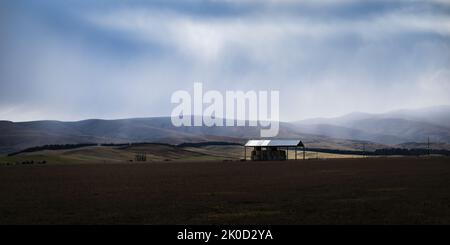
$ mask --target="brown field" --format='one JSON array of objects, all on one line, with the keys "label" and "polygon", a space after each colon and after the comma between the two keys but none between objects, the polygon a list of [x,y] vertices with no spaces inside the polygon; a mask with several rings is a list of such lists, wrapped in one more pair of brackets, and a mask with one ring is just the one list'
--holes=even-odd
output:
[{"label": "brown field", "polygon": [[275,162],[203,161],[174,162],[63,164],[0,166],[0,224],[450,224],[450,158],[406,158],[337,159]]}]

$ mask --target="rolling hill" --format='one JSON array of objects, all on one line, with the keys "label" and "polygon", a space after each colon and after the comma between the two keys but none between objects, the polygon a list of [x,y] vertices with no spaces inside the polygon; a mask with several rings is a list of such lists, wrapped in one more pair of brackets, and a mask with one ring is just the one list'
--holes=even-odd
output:
[{"label": "rolling hill", "polygon": [[[94,119],[72,122],[50,121],[40,121],[22,122],[0,121],[0,153],[9,153],[36,146],[54,144],[107,143],[152,142],[175,144],[187,142],[221,141],[242,143],[249,138],[259,138],[260,127],[205,127],[177,127],[173,126],[169,117],[155,117],[151,118],[140,118],[109,120]],[[405,143],[410,146],[418,145],[427,141],[429,136],[433,144],[439,144],[440,148],[449,148],[450,140],[450,105],[414,110],[400,110],[382,114],[354,113],[335,118],[321,118],[311,119],[289,123],[281,122],[278,138],[301,138],[309,147],[341,149],[346,150],[360,150],[364,147],[368,150],[393,146],[401,147]]]},{"label": "rolling hill", "polygon": [[[169,117],[158,117],[156,118],[142,118],[111,120],[102,120],[96,119],[73,122],[47,121],[21,122],[0,121],[0,153],[9,153],[36,146],[54,144],[104,143],[156,142],[161,143],[177,144],[187,142],[221,141],[242,143],[249,138],[259,138],[260,132],[259,127],[190,127],[174,127]],[[362,149],[363,143],[369,149],[381,148],[380,144],[341,139],[335,139],[325,136],[301,133],[295,126],[288,123],[281,123],[278,138],[300,138],[311,147],[318,147],[340,149]]]}]

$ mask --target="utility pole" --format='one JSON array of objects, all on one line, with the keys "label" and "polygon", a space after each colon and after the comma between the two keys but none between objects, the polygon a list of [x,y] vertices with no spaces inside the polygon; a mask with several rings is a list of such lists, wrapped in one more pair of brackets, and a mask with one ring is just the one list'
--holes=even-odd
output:
[{"label": "utility pole", "polygon": [[365,141],[363,144],[363,158],[366,158],[365,145]]}]

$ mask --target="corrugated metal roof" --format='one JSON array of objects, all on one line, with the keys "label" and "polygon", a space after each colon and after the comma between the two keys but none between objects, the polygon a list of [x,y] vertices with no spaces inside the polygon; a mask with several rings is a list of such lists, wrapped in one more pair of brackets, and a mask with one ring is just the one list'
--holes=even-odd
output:
[{"label": "corrugated metal roof", "polygon": [[286,147],[291,146],[289,147],[300,146],[304,146],[301,140],[285,139],[273,139],[271,140],[250,140],[244,145],[247,146],[254,147],[258,146],[262,146],[264,147],[268,146],[279,147]]}]

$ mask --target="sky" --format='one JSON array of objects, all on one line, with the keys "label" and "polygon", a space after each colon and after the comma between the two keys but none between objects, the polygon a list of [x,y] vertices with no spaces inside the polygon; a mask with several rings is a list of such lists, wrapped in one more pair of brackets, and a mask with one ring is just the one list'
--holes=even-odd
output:
[{"label": "sky", "polygon": [[172,93],[178,90],[192,91],[194,82],[202,82],[205,90],[280,91],[280,120],[291,121],[317,117],[333,117],[356,111],[376,113],[405,108],[417,108],[450,103],[450,0],[434,0],[426,1],[404,0],[381,1],[331,0],[318,1],[308,0],[216,0],[154,1],[132,0],[125,1],[111,0],[2,0],[0,4],[0,120],[24,121],[45,119],[70,121],[92,118],[110,119],[136,117],[169,116],[174,106],[170,101]]}]

